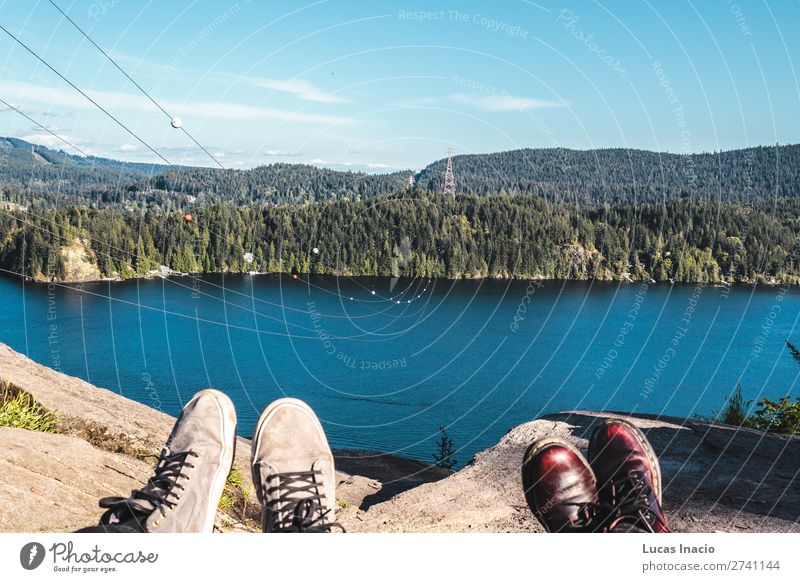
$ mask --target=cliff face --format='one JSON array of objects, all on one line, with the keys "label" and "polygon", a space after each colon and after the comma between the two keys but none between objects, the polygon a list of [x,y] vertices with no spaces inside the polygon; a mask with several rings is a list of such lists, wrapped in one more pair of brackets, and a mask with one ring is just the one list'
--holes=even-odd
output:
[{"label": "cliff face", "polygon": [[[57,416],[57,434],[0,427],[0,531],[69,531],[95,523],[100,514],[96,501],[102,496],[123,495],[144,483],[175,419],[151,408],[40,365],[0,344],[0,383],[15,389],[23,389]],[[457,531],[542,531],[522,497],[519,469],[523,453],[532,440],[545,436],[561,436],[584,450],[594,425],[610,414],[578,411],[548,416],[513,428],[496,446],[477,455],[471,464],[454,474],[407,459],[363,451],[336,451],[338,519],[348,531],[376,532]],[[645,431],[659,455],[664,476],[666,513],[675,531],[800,531],[800,438],[764,434],[754,431],[673,418],[655,419],[641,416],[628,417]],[[245,483],[229,493],[230,504],[217,515],[218,531],[257,531],[259,513],[249,476],[250,442],[239,438],[235,464]]]},{"label": "cliff face", "polygon": [[75,282],[95,281],[103,278],[97,264],[97,260],[94,252],[90,250],[89,242],[85,240],[75,240],[72,243],[61,248],[61,254],[64,265],[64,281]]}]

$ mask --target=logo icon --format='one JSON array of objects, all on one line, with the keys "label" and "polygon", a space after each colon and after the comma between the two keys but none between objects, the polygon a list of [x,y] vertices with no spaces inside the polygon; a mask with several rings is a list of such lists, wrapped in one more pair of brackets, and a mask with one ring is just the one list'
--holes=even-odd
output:
[{"label": "logo icon", "polygon": [[44,546],[37,542],[30,542],[23,546],[20,552],[20,562],[23,568],[27,570],[33,570],[39,567],[45,558],[46,552]]}]

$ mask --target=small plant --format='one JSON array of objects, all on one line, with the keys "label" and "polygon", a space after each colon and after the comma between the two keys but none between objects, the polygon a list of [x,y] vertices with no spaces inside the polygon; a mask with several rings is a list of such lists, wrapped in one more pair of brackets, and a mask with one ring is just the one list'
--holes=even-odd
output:
[{"label": "small plant", "polygon": [[[785,396],[775,400],[764,398],[758,401],[755,409],[750,415],[748,412],[751,402],[745,402],[742,393],[741,387],[738,383],[733,393],[727,400],[726,406],[721,413],[715,415],[715,420],[722,423],[753,428],[766,432],[771,432],[785,434],[800,435],[800,395],[793,401],[790,396]],[[796,363],[800,364],[800,349],[786,339],[785,344]]]},{"label": "small plant", "polygon": [[758,402],[758,407],[750,419],[751,426],[760,430],[785,434],[800,435],[800,396],[794,402],[787,395],[776,401],[764,398]]},{"label": "small plant", "polygon": [[237,467],[233,466],[226,480],[226,484],[219,502],[219,509],[231,509],[236,505],[237,499],[242,498],[245,502],[249,494],[242,486],[244,481],[242,476]]},{"label": "small plant", "polygon": [[56,433],[56,419],[54,414],[46,409],[40,404],[28,393],[22,390],[16,390],[7,385],[0,387],[0,426],[24,429],[48,433]]},{"label": "small plant", "polygon": [[337,500],[336,503],[337,506],[344,509],[352,506],[352,504],[346,501],[342,500]]},{"label": "small plant", "polygon": [[721,423],[737,426],[750,426],[751,424],[748,415],[748,408],[751,402],[745,402],[743,396],[741,385],[737,383],[735,390],[727,399],[725,408],[717,415],[716,420]]},{"label": "small plant", "polygon": [[452,471],[457,464],[457,460],[453,456],[455,453],[455,448],[452,438],[448,436],[444,426],[440,426],[439,431],[440,434],[437,452],[433,454],[434,461],[436,466]]}]

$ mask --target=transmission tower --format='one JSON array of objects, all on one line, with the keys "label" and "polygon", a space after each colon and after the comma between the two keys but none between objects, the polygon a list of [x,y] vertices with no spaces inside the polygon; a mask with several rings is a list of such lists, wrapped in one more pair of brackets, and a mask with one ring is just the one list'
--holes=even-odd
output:
[{"label": "transmission tower", "polygon": [[444,184],[444,195],[455,197],[456,191],[456,183],[453,168],[452,158],[453,152],[451,147],[448,151],[447,167],[446,168]]},{"label": "transmission tower", "polygon": [[414,174],[409,174],[408,179],[408,186],[409,188],[413,188],[415,184],[415,181]]}]

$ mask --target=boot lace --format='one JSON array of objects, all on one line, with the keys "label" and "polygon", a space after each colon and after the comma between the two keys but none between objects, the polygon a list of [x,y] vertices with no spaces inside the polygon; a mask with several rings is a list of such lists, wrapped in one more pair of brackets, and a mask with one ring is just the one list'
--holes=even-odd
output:
[{"label": "boot lace", "polygon": [[[290,472],[273,474],[266,482],[277,480],[277,484],[271,487],[264,485],[263,490],[265,502],[265,514],[270,516],[274,519],[269,531],[285,533],[330,533],[335,528],[345,531],[339,523],[331,521],[331,509],[325,509],[326,498],[321,486],[322,471],[317,470]],[[278,496],[272,497],[277,492]]]},{"label": "boot lace", "polygon": [[153,476],[149,478],[147,484],[140,489],[132,491],[130,497],[110,497],[102,498],[99,503],[100,507],[109,509],[106,515],[110,516],[122,510],[127,510],[132,518],[138,522],[138,518],[146,518],[155,511],[159,511],[163,517],[167,511],[175,507],[180,499],[180,494],[186,487],[177,483],[178,479],[189,477],[183,469],[196,467],[187,460],[191,457],[200,457],[195,451],[186,451],[173,453],[165,447],[161,453]]},{"label": "boot lace", "polygon": [[645,529],[650,532],[655,532],[655,526],[665,528],[666,524],[662,522],[661,516],[652,511],[651,505],[654,494],[650,482],[642,471],[631,471],[627,477],[610,483],[612,504],[606,509],[607,521],[609,529],[622,520],[634,520],[636,525]]}]

